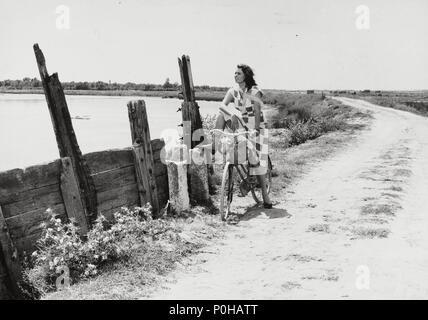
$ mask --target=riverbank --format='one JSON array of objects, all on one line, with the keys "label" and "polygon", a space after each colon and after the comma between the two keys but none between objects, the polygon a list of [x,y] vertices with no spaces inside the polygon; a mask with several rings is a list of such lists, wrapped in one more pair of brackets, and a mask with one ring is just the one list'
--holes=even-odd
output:
[{"label": "riverbank", "polygon": [[[132,90],[64,90],[65,95],[79,95],[102,96],[128,96],[149,97],[172,98],[180,99],[179,91],[154,91]],[[226,92],[224,91],[196,91],[196,100],[209,101],[222,101]],[[0,94],[44,94],[43,89],[8,89],[0,88]]]}]

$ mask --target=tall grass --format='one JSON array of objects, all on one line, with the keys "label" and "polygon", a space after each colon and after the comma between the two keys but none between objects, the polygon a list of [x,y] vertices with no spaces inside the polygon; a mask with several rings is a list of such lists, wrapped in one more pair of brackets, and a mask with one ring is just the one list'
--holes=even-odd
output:
[{"label": "tall grass", "polygon": [[73,222],[63,222],[51,211],[51,219],[43,225],[43,233],[37,244],[37,249],[25,262],[23,289],[28,299],[37,299],[57,290],[59,277],[66,271],[70,286],[74,285],[96,277],[119,264],[138,265],[141,269],[158,274],[171,267],[184,256],[203,246],[204,237],[197,233],[213,226],[213,230],[206,234],[214,235],[215,231],[220,223],[211,219],[209,214],[200,217],[200,224],[196,226],[187,219],[176,216],[167,216],[157,219],[152,219],[150,205],[144,207],[131,209],[123,208],[114,214],[113,220],[107,221],[101,214],[84,240],[79,236],[78,229]]},{"label": "tall grass", "polygon": [[272,120],[271,128],[284,128],[288,130],[284,143],[285,147],[301,144],[309,140],[317,138],[324,134],[329,132],[343,129],[346,124],[342,116],[342,110],[337,107],[338,102],[326,99],[323,95],[313,94],[309,95],[286,93],[281,93],[270,97],[270,101],[275,102],[278,108],[278,112]]}]

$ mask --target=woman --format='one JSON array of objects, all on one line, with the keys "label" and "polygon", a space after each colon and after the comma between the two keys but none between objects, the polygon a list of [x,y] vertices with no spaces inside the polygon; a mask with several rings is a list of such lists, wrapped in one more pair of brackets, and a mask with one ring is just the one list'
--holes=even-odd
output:
[{"label": "woman", "polygon": [[[268,164],[267,157],[267,142],[265,130],[266,126],[261,108],[262,104],[261,99],[263,95],[262,91],[258,89],[257,85],[254,79],[254,71],[247,65],[239,64],[235,72],[235,81],[238,85],[229,89],[223,100],[219,115],[217,117],[216,128],[224,130],[227,121],[229,126],[236,129],[243,126],[245,130],[257,130],[257,137],[256,147],[259,163],[251,165],[251,174],[256,175],[259,183],[261,185],[264,204],[264,208],[271,209],[272,205],[267,192],[265,178],[266,169]],[[234,102],[234,108],[228,107],[230,102]],[[263,139],[260,144],[260,137]]]}]

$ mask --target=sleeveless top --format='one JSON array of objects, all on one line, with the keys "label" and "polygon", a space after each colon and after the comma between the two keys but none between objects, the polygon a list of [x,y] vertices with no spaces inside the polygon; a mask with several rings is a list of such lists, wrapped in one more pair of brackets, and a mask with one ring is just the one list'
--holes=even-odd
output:
[{"label": "sleeveless top", "polygon": [[[229,89],[229,93],[233,96],[235,108],[241,112],[244,121],[248,128],[255,129],[255,120],[254,101],[259,101],[261,106],[263,105],[262,101],[256,95],[259,91],[263,96],[263,92],[256,86],[253,86],[250,90],[244,89],[244,92],[238,85]],[[263,112],[260,109],[260,130],[266,128]]]},{"label": "sleeveless top", "polygon": [[[254,102],[258,101],[260,104],[260,110],[264,103],[256,95],[259,91],[263,96],[263,92],[256,86],[254,86],[249,90],[246,89],[242,90],[238,85],[229,89],[229,93],[233,96],[235,108],[241,112],[242,118],[246,125],[246,130],[251,129],[255,129],[255,117]],[[250,173],[255,175],[264,174],[267,167],[268,158],[268,132],[263,113],[261,109],[260,112],[260,131],[256,136],[254,143],[259,162],[258,164],[250,165]]]}]

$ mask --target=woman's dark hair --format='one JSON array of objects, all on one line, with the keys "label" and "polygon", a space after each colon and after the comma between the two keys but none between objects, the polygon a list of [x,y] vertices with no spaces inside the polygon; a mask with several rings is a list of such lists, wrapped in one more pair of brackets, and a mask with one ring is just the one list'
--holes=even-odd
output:
[{"label": "woman's dark hair", "polygon": [[254,73],[251,67],[247,65],[243,64],[239,64],[238,63],[237,68],[239,68],[243,71],[244,75],[244,80],[247,90],[250,90],[253,86],[257,85],[254,79]]}]

